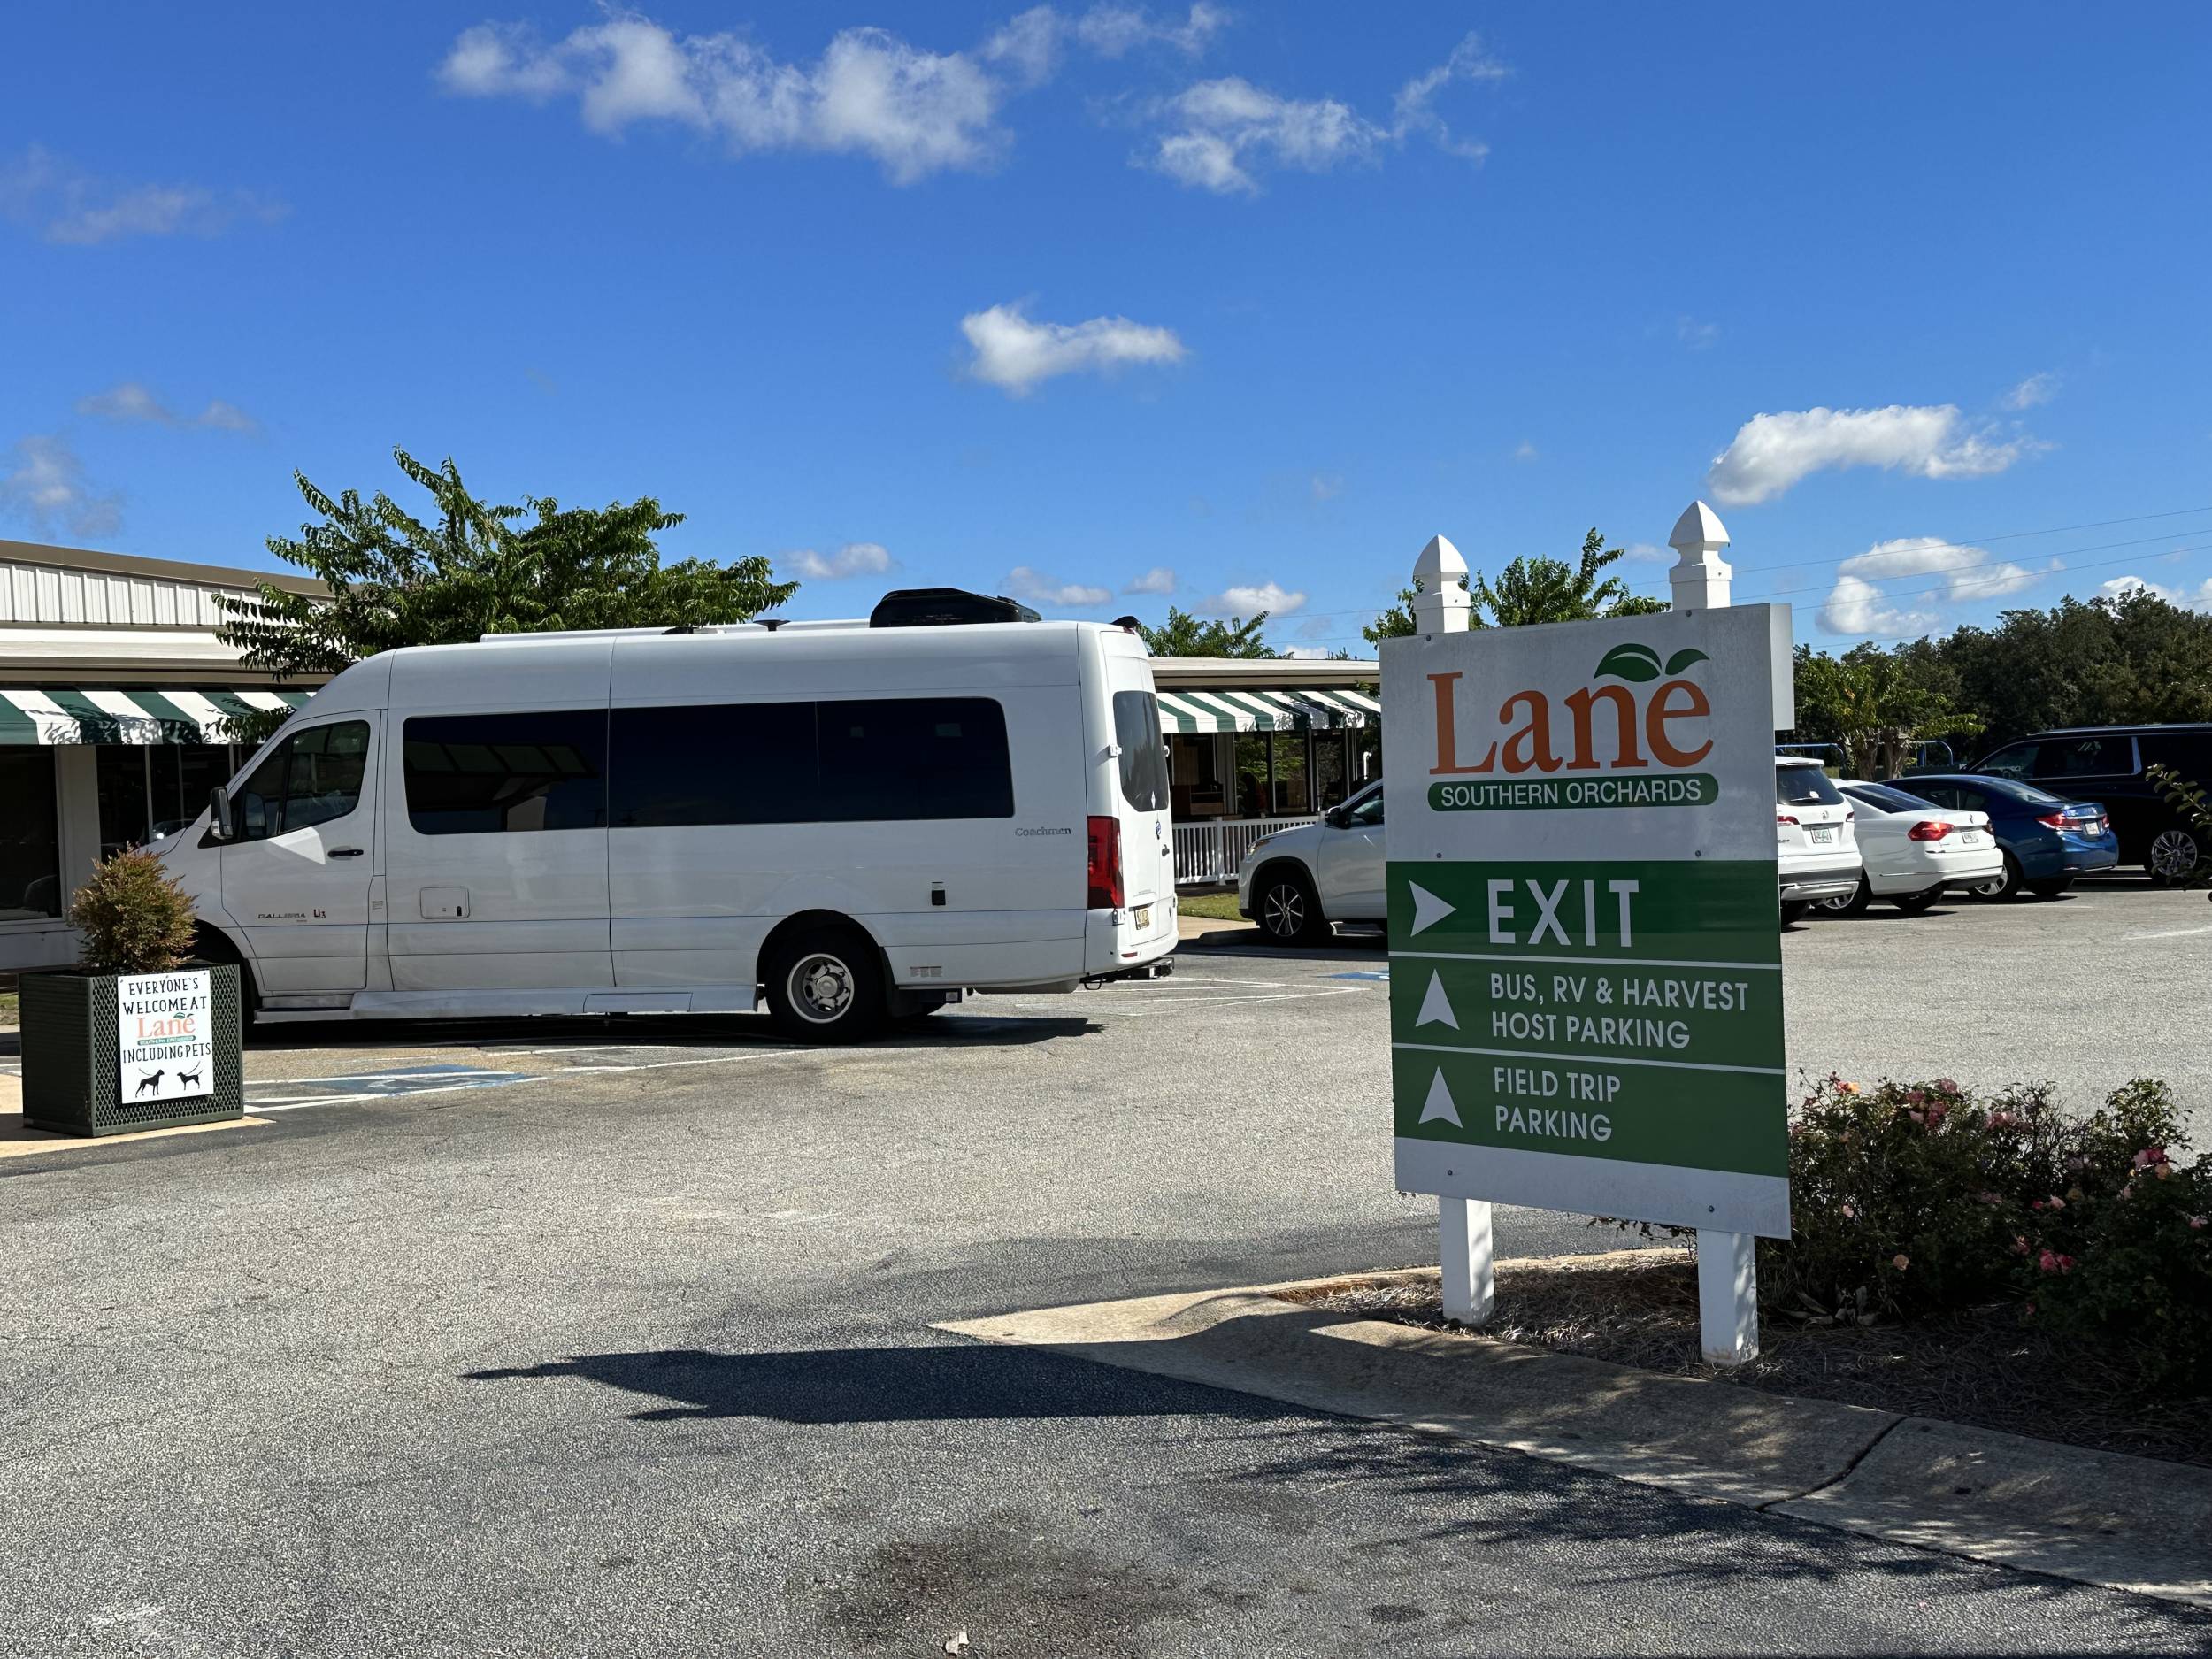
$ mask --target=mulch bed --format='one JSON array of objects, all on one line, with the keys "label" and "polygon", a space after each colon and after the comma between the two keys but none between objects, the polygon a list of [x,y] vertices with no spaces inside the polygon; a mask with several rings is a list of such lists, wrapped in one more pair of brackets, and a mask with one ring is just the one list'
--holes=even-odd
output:
[{"label": "mulch bed", "polygon": [[[1686,1250],[1645,1249],[1495,1263],[1496,1306],[1493,1321],[1478,1334],[1664,1372],[1705,1376],[1735,1385],[1962,1423],[2093,1448],[2212,1466],[2212,1401],[2151,1398],[2126,1374],[2077,1344],[2064,1344],[2034,1328],[2011,1303],[1907,1324],[1839,1327],[1806,1325],[1770,1315],[1762,1320],[1762,1355],[1749,1365],[1729,1371],[1708,1369],[1700,1356],[1695,1271]],[[1458,1333],[1442,1317],[1436,1275],[1430,1272],[1304,1287],[1282,1294],[1329,1310]]]}]

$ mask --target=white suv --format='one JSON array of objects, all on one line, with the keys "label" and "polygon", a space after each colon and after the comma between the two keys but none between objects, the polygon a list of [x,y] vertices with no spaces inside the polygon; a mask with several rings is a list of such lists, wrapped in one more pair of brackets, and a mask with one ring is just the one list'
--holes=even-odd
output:
[{"label": "white suv", "polygon": [[1814,903],[1856,894],[1863,866],[1854,831],[1855,811],[1815,758],[1778,755],[1776,759],[1777,837],[1781,921],[1786,926],[1802,918]]},{"label": "white suv", "polygon": [[1319,821],[1271,833],[1256,842],[1239,866],[1238,908],[1276,943],[1317,945],[1332,937],[1332,924],[1340,921],[1383,922],[1386,914],[1383,787],[1379,780],[1325,815]]}]

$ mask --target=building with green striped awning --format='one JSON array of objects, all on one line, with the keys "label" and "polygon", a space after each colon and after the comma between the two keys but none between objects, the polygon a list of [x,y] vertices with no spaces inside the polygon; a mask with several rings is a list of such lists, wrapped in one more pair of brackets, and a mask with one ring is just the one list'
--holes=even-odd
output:
[{"label": "building with green striped awning", "polygon": [[227,744],[250,729],[252,717],[273,711],[288,712],[303,705],[311,693],[221,687],[122,689],[50,686],[35,687],[0,687],[0,745],[118,744]]},{"label": "building with green striped awning", "polygon": [[274,685],[219,638],[225,595],[250,596],[258,580],[311,596],[322,586],[297,576],[0,540],[0,972],[64,964],[76,956],[76,938],[63,918],[69,898],[102,856],[188,823],[205,810],[209,795],[250,757],[246,734],[308,702],[313,684]]},{"label": "building with green striped awning", "polygon": [[1161,732],[1167,746],[1179,881],[1200,886],[1232,876],[1237,849],[1268,827],[1310,818],[1346,800],[1380,775],[1379,669],[1375,662],[1294,658],[1247,659],[1156,657],[1152,660]]}]

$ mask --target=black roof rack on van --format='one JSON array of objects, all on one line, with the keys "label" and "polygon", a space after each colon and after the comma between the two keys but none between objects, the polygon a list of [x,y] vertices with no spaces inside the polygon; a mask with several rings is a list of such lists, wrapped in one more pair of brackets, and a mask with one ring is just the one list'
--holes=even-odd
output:
[{"label": "black roof rack on van", "polygon": [[929,626],[1041,621],[1038,611],[1006,596],[989,596],[953,588],[893,590],[884,595],[869,616],[870,627]]}]

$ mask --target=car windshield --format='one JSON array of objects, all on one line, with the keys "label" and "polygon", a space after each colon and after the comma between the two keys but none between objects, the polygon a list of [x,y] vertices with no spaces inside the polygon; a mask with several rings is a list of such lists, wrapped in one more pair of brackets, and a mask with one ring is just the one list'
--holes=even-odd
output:
[{"label": "car windshield", "polygon": [[1778,803],[1786,805],[1828,805],[1841,804],[1843,798],[1834,784],[1817,764],[1781,764],[1776,768],[1776,792]]},{"label": "car windshield", "polygon": [[1851,787],[1845,792],[1855,801],[1886,813],[1920,813],[1932,810],[1933,803],[1886,786],[1869,784]]}]

